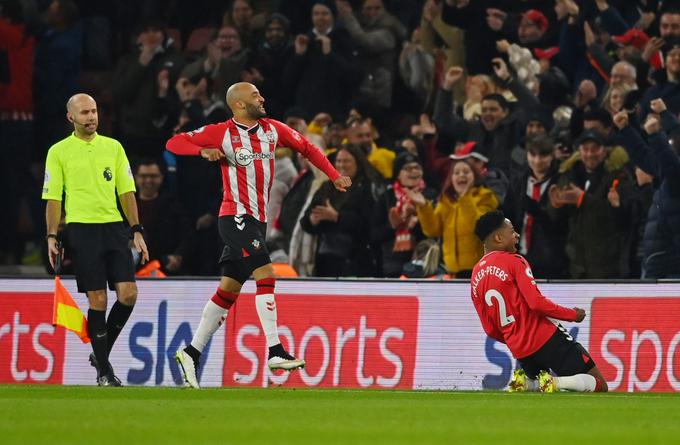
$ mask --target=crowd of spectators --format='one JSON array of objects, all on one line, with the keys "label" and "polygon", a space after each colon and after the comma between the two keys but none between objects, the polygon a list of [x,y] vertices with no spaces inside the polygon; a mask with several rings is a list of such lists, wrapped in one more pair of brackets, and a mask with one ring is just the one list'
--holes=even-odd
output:
[{"label": "crowd of spectators", "polygon": [[618,278],[680,278],[680,5],[674,0],[203,0],[90,2],[73,0],[0,0],[0,180],[5,199],[0,218],[0,264],[40,263],[43,257],[44,209],[40,199],[44,159],[50,146],[70,133],[63,106],[75,92],[88,92],[99,102],[100,132],[120,140],[134,166],[140,215],[150,252],[163,274],[215,275],[220,249],[216,218],[221,197],[219,168],[199,158],[177,157],[164,150],[165,141],[173,134],[231,118],[224,94],[231,83],[247,80],[260,88],[269,116],[287,123],[323,149],[340,172],[353,180],[349,193],[338,193],[314,168],[285,148],[277,148],[276,175],[271,195],[268,243],[274,262],[290,264],[301,276],[466,277],[484,252],[474,233],[475,220],[489,209],[502,208],[522,237],[518,249],[533,265],[536,278],[614,279]]}]

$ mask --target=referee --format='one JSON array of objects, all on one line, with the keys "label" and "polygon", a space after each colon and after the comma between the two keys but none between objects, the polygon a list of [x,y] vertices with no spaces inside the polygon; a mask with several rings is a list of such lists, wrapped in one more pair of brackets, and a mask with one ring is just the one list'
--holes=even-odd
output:
[{"label": "referee", "polygon": [[[129,245],[130,235],[132,231],[134,248],[140,253],[142,262],[148,261],[148,253],[139,221],[135,195],[135,184],[124,149],[118,141],[97,134],[98,120],[96,100],[86,94],[76,94],[67,101],[67,118],[74,126],[74,133],[51,147],[47,155],[42,199],[46,200],[47,239],[50,264],[54,267],[57,255],[61,255],[57,242],[57,233],[62,211],[62,197],[65,196],[65,210],[69,244],[74,260],[78,291],[86,293],[89,303],[88,328],[93,350],[89,361],[97,370],[97,383],[101,386],[122,386],[108,360],[113,344],[130,316],[137,297],[132,252]],[[106,320],[107,298],[107,281],[110,289],[116,291],[117,298]],[[131,227],[126,227],[117,206],[117,194],[124,213]]]}]

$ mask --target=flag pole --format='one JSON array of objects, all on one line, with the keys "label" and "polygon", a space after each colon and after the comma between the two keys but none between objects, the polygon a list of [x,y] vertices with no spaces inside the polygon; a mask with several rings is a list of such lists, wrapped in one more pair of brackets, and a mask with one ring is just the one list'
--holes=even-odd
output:
[{"label": "flag pole", "polygon": [[54,268],[55,276],[59,277],[61,272],[62,266],[62,246],[61,241],[57,240],[56,244],[57,252],[58,252],[55,259],[55,264]]},{"label": "flag pole", "polygon": [[53,326],[61,326],[76,333],[84,344],[90,341],[87,329],[87,320],[77,304],[73,299],[61,282],[60,277],[62,270],[62,258],[61,260],[62,251],[61,242],[57,241],[56,245],[58,252],[55,258],[55,264],[54,268],[55,274],[55,285],[53,305],[53,317],[52,322]]}]

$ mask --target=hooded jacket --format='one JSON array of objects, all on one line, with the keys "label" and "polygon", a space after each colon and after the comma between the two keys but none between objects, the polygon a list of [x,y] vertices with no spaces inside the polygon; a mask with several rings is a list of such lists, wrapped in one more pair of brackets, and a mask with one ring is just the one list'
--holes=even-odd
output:
[{"label": "hooded jacket", "polygon": [[[633,184],[630,175],[625,167],[629,159],[627,153],[622,147],[617,146],[609,149],[605,159],[593,172],[587,172],[581,158],[580,152],[576,152],[559,167],[560,176],[559,183],[564,185],[571,182],[585,191],[580,206],[569,206],[569,228],[567,238],[566,251],[570,261],[569,267],[572,278],[585,279],[602,279],[627,278],[629,271],[629,259],[633,236],[633,229],[630,219],[632,188]],[[617,189],[621,199],[621,207],[615,208],[610,204],[607,196],[614,180],[619,180]]]}]

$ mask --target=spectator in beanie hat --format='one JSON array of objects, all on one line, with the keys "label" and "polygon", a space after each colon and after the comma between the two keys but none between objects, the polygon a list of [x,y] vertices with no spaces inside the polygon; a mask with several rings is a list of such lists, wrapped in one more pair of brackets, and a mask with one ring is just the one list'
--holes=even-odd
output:
[{"label": "spectator in beanie hat", "polygon": [[423,167],[418,157],[410,152],[401,152],[394,161],[394,174],[393,183],[378,198],[373,208],[371,223],[371,243],[380,246],[382,269],[380,276],[387,277],[400,277],[404,264],[410,261],[416,244],[424,238],[416,213],[415,205],[408,196],[407,190],[420,192],[428,199],[435,199],[436,193],[433,189],[427,188],[423,179]]}]

